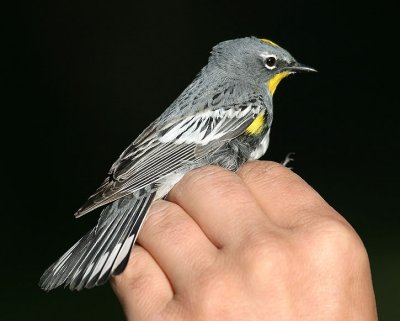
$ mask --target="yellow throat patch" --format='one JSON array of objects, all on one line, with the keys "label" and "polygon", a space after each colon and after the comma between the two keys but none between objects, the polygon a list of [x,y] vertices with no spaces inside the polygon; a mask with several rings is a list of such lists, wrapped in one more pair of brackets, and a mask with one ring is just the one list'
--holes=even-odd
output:
[{"label": "yellow throat patch", "polygon": [[[288,72],[282,72],[277,74],[266,84],[271,95],[273,95],[278,85],[283,78],[287,77],[290,73]],[[259,39],[262,41],[276,47],[278,47],[280,46],[270,40],[265,38],[263,39]]]},{"label": "yellow throat patch", "polygon": [[278,85],[283,78],[287,77],[290,73],[286,71],[277,74],[267,82],[267,86],[269,91],[271,95],[273,95]]},{"label": "yellow throat patch", "polygon": [[253,121],[248,128],[245,129],[246,134],[256,136],[260,134],[261,134],[262,131],[264,126],[265,120],[264,113],[260,113]]}]

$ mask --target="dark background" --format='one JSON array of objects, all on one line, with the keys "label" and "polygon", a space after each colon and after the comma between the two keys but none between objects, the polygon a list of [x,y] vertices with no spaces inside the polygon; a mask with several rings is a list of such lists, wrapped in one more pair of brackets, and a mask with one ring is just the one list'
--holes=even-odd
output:
[{"label": "dark background", "polygon": [[384,2],[316,1],[210,1],[150,3],[82,1],[19,2],[14,8],[3,8],[3,31],[2,88],[3,188],[9,192],[3,195],[1,225],[2,242],[0,320],[123,320],[122,313],[109,285],[76,293],[61,288],[46,294],[36,286],[41,273],[95,223],[97,215],[88,215],[76,222],[71,215],[99,185],[111,164],[125,147],[157,116],[163,111],[191,81],[207,60],[211,47],[220,41],[250,35],[271,39],[290,51],[297,59],[318,69],[318,74],[294,76],[282,82],[274,97],[275,113],[271,144],[266,158],[280,162],[288,152],[296,151],[295,171],[304,178],[353,225],[363,240],[369,253],[380,320],[399,320],[400,281],[398,181],[399,177],[396,155],[399,151],[398,134],[398,83],[394,78],[399,60],[394,44],[399,38],[394,34],[396,22],[389,12],[395,11]]}]

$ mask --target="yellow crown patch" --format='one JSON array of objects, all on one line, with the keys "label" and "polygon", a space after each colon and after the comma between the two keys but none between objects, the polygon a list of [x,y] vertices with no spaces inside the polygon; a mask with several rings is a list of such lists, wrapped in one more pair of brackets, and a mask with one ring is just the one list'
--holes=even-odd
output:
[{"label": "yellow crown patch", "polygon": [[278,47],[280,46],[270,40],[263,38],[264,39],[259,39],[262,41],[266,43],[270,44],[274,46]]}]

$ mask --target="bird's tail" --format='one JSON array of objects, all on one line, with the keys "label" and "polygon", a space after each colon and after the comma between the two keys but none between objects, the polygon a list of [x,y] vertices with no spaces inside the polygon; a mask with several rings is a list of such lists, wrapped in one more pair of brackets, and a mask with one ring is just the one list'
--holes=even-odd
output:
[{"label": "bird's tail", "polygon": [[96,227],[94,228],[76,243],[59,259],[45,271],[40,280],[39,286],[46,291],[51,290],[65,283],[65,287],[69,285],[70,290],[80,290],[84,288],[91,288],[104,283],[113,275],[121,273],[125,268],[129,258],[131,249],[136,239],[145,217],[154,198],[155,192],[140,198],[135,198],[135,195],[128,195],[114,202],[106,207],[102,212],[100,218]]}]

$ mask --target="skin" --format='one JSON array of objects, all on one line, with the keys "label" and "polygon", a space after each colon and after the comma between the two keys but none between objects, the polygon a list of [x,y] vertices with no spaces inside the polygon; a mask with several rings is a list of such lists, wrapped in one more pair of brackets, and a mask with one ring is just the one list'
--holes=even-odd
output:
[{"label": "skin", "polygon": [[167,200],[155,202],[139,237],[139,245],[134,247],[126,271],[112,279],[112,286],[121,303],[128,320],[229,320],[377,320],[376,308],[367,253],[358,235],[344,218],[331,207],[304,181],[289,169],[273,162],[256,161],[245,164],[236,174],[218,167],[210,166],[189,172],[171,191]]}]

